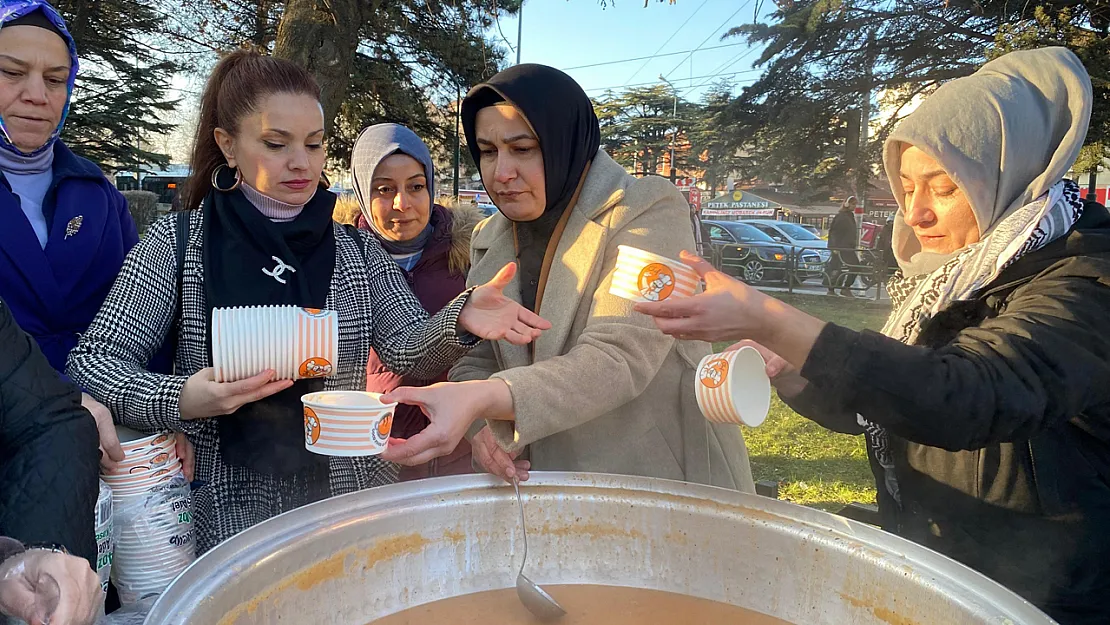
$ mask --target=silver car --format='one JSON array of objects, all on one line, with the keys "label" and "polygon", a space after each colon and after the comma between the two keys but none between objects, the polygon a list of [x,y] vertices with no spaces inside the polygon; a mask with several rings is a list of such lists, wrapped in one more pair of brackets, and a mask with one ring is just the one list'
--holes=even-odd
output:
[{"label": "silver car", "polygon": [[827,248],[827,241],[821,238],[807,228],[799,224],[783,221],[764,219],[745,219],[742,223],[747,223],[759,229],[777,242],[790,247],[798,259],[797,274],[799,279],[804,280],[822,277],[826,263],[831,259],[831,253]]}]

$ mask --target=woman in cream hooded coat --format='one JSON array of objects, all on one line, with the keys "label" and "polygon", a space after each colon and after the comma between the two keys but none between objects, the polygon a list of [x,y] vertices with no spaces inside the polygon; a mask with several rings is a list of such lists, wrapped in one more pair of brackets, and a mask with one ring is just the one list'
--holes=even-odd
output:
[{"label": "woman in cream hooded coat", "polygon": [[707,423],[693,397],[695,366],[710,349],[707,343],[674,340],[655,329],[650,318],[633,312],[633,303],[610,294],[619,244],[633,246],[673,258],[695,246],[686,204],[674,186],[659,177],[634,178],[599,148],[599,126],[588,97],[568,75],[543,65],[521,65],[505,71],[473,89],[464,101],[462,115],[468,145],[499,212],[478,226],[472,242],[472,267],[467,283],[478,283],[505,262],[519,261],[520,271],[505,293],[548,319],[554,326],[533,346],[520,349],[501,341],[483,343],[451,370],[452,384],[394,391],[390,399],[422,405],[433,424],[421,434],[392,447],[385,457],[407,464],[448,453],[470,428],[476,462],[504,479],[527,478],[527,469],[600,472],[668,478],[754,491],[747,455],[739,427]]}]

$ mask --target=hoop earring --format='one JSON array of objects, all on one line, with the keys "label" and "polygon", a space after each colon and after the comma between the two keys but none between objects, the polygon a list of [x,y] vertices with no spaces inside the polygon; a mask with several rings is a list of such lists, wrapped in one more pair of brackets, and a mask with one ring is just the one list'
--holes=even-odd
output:
[{"label": "hoop earring", "polygon": [[[230,192],[238,189],[242,181],[241,173],[237,168],[233,168],[225,164],[220,164],[213,172],[211,182],[214,189],[221,192]],[[226,189],[218,186],[218,179],[223,169],[229,169],[234,171],[235,177],[234,183]]]}]

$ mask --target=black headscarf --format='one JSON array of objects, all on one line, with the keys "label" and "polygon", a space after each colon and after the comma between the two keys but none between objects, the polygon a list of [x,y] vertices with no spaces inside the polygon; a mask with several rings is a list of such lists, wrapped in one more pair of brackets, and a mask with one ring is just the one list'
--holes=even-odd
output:
[{"label": "black headscarf", "polygon": [[481,109],[503,102],[512,104],[531,125],[537,136],[544,163],[546,207],[543,215],[534,221],[515,223],[519,245],[518,260],[520,265],[523,305],[534,310],[540,272],[547,245],[560,219],[572,200],[583,174],[600,147],[600,128],[592,103],[581,87],[568,75],[551,67],[535,64],[524,64],[502,71],[487,81],[474,87],[462,102],[461,116],[468,147],[474,161],[480,169],[480,151],[476,138],[476,116]]}]

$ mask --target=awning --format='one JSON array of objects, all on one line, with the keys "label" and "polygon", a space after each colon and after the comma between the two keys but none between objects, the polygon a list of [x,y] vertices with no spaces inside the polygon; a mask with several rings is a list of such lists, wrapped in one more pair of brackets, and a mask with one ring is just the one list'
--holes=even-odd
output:
[{"label": "awning", "polygon": [[706,217],[727,216],[758,217],[773,217],[781,205],[749,192],[738,190],[722,194],[704,204],[701,214]]}]

